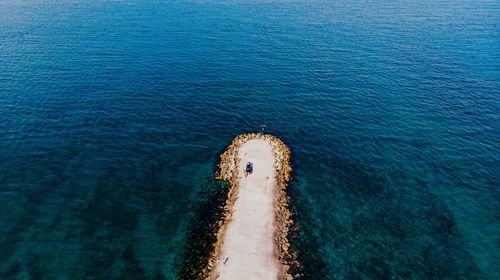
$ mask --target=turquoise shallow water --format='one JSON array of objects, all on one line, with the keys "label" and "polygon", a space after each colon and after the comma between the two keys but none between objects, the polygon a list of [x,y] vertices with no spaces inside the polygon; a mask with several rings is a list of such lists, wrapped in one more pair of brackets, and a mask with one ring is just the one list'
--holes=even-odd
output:
[{"label": "turquoise shallow water", "polygon": [[500,4],[496,1],[254,1],[77,1],[8,0],[0,2],[0,279],[173,279],[178,266],[174,263],[182,249],[190,214],[202,198],[198,195],[207,178],[211,178],[219,154],[238,133],[258,131],[263,123],[267,131],[283,138],[292,149],[295,173],[290,192],[301,230],[295,245],[302,249],[309,279],[493,279],[500,274],[500,177]]}]

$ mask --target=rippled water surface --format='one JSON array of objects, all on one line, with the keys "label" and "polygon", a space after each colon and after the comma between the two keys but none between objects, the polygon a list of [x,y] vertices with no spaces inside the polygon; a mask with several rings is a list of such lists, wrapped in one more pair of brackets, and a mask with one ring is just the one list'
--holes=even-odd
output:
[{"label": "rippled water surface", "polygon": [[500,5],[499,1],[430,1],[153,1],[5,0],[0,2],[0,279],[173,279],[191,211],[199,203],[201,186],[212,174],[219,154],[238,133],[260,130],[261,125],[287,142],[293,151],[295,175],[290,191],[301,233],[295,242],[308,257],[303,261],[310,279],[493,279],[500,275]]}]

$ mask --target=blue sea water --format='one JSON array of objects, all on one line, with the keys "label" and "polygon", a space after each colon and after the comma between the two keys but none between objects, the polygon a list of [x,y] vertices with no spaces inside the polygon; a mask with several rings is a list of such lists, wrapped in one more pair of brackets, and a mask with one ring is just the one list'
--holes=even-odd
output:
[{"label": "blue sea water", "polygon": [[199,203],[201,186],[212,175],[220,153],[238,133],[258,131],[264,123],[267,131],[280,137],[292,148],[295,173],[290,193],[301,234],[295,242],[302,248],[309,279],[496,279],[500,273],[500,2],[494,0],[320,1],[265,1],[26,0],[4,0],[0,2],[0,279],[173,279],[193,208]]}]

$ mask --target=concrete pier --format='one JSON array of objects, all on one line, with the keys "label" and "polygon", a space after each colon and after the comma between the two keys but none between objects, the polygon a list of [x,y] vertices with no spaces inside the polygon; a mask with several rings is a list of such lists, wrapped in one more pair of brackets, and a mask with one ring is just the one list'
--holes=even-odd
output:
[{"label": "concrete pier", "polygon": [[[231,280],[236,279],[263,279],[268,280],[293,278],[288,274],[290,256],[287,235],[289,227],[292,223],[285,191],[286,185],[290,178],[290,151],[282,141],[272,135],[264,134],[246,134],[236,137],[222,156],[217,177],[229,182],[231,187],[226,205],[226,216],[218,235],[218,241],[215,245],[214,254],[209,263],[209,279]],[[252,163],[254,170],[250,173],[246,172],[247,163]]]}]

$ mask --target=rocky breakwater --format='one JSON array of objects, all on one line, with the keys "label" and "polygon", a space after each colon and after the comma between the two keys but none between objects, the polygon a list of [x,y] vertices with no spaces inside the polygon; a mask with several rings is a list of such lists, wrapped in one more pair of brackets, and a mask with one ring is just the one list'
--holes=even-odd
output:
[{"label": "rocky breakwater", "polygon": [[291,153],[289,148],[285,145],[283,141],[273,135],[257,133],[241,134],[235,138],[220,157],[220,162],[216,174],[216,178],[230,183],[230,188],[224,209],[224,219],[220,222],[217,234],[217,241],[213,246],[213,251],[204,274],[206,279],[217,279],[216,267],[221,258],[221,246],[225,232],[234,212],[233,208],[238,197],[240,174],[238,168],[240,165],[241,160],[239,152],[241,146],[251,140],[258,139],[265,140],[271,147],[274,158],[273,169],[275,188],[273,192],[274,198],[273,200],[275,221],[274,222],[274,246],[273,251],[279,267],[277,278],[281,280],[284,279],[293,279],[289,271],[291,265],[299,265],[293,261],[290,245],[288,237],[290,228],[293,224],[292,215],[289,209],[289,200],[286,190],[288,184],[291,179]]}]

